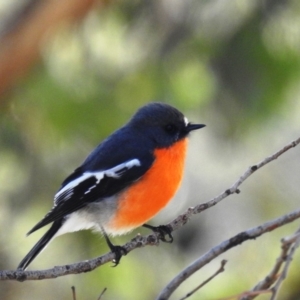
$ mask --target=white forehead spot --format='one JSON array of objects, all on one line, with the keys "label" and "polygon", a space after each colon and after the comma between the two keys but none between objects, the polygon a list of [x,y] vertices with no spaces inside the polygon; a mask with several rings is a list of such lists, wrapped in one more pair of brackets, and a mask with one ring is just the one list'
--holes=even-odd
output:
[{"label": "white forehead spot", "polygon": [[184,117],[184,122],[186,127],[188,125],[189,123],[189,122],[187,118],[188,117]]}]

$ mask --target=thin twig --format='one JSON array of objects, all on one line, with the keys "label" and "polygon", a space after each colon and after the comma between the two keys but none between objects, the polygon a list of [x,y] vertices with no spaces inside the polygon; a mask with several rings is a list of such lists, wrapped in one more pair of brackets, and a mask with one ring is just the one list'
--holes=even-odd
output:
[{"label": "thin twig", "polygon": [[223,272],[224,272],[225,268],[225,264],[227,263],[227,260],[222,260],[221,263],[221,265],[217,271],[211,276],[195,288],[190,292],[188,293],[182,298],[179,300],[184,300],[191,296],[197,291],[205,285],[219,274]]},{"label": "thin twig", "polygon": [[97,300],[101,300],[102,296],[103,296],[107,289],[106,287],[105,287],[99,296]]},{"label": "thin twig", "polygon": [[233,295],[225,298],[217,299],[220,300],[239,300],[244,299],[241,297],[254,296],[258,296],[264,294],[272,293],[272,291],[270,290],[262,290],[260,291],[254,291],[244,292],[239,294]]},{"label": "thin twig", "polygon": [[277,281],[272,289],[273,294],[270,300],[275,300],[281,286],[284,280],[287,276],[288,271],[293,257],[295,252],[299,246],[300,244],[300,238],[298,235],[298,237],[294,243],[293,244],[286,258],[286,261],[282,272]]},{"label": "thin twig", "polygon": [[292,236],[284,238],[280,241],[282,242],[281,248],[281,252],[274,266],[268,275],[256,285],[249,292],[243,293],[243,298],[242,296],[241,300],[251,300],[255,298],[260,294],[254,292],[259,292],[263,291],[268,290],[273,293],[273,291],[268,289],[278,280],[280,276],[279,272],[280,272],[282,265],[287,261],[287,257],[291,254],[289,254],[290,249],[295,242],[299,237],[300,232],[299,228]]},{"label": "thin twig", "polygon": [[73,285],[71,288],[72,292],[72,296],[73,300],[76,300],[76,293],[75,288]]}]

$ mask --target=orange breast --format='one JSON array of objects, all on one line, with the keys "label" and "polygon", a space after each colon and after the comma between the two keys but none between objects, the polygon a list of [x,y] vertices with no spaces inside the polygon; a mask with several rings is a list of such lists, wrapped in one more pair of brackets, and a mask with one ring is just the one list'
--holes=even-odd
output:
[{"label": "orange breast", "polygon": [[135,183],[121,195],[117,212],[113,219],[107,224],[106,228],[112,233],[120,233],[132,230],[134,228],[140,226],[146,222],[159,212],[171,200],[178,188],[182,179],[187,145],[187,138],[179,141],[169,148],[155,150],[155,160],[151,168],[144,174],[142,178]]}]

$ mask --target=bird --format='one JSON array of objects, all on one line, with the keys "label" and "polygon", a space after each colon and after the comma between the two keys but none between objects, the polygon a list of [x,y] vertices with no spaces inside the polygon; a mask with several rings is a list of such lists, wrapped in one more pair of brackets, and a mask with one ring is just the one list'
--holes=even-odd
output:
[{"label": "bird", "polygon": [[118,264],[122,256],[127,254],[125,248],[112,243],[109,237],[125,234],[138,227],[143,226],[160,233],[162,240],[167,241],[164,237],[168,235],[172,242],[173,238],[168,227],[163,225],[155,227],[146,223],[168,204],[175,194],[182,180],[187,147],[187,138],[190,132],[205,127],[205,125],[191,123],[179,110],[168,104],[160,102],[150,102],[140,108],[124,126],[114,132],[97,146],[87,157],[80,166],[63,181],[60,188],[54,196],[54,204],[52,208],[27,234],[28,235],[47,225],[52,223],[51,226],[18,265],[17,270],[25,270],[41,251],[56,237],[66,233],[89,229],[100,231],[104,236],[108,246],[115,255],[114,264]]}]

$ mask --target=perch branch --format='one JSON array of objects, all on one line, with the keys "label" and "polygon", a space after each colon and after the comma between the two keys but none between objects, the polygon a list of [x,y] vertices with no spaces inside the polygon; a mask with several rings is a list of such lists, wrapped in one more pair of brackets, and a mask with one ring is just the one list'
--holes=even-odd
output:
[{"label": "perch branch", "polygon": [[[50,269],[44,270],[25,271],[19,270],[4,270],[0,271],[0,280],[15,280],[20,281],[49,279],[71,274],[76,274],[91,271],[100,266],[111,261],[116,257],[111,252],[97,258],[68,265],[56,266]],[[186,224],[193,215],[198,214],[207,209],[217,204],[225,198],[234,193],[239,193],[238,187],[250,176],[257,170],[276,159],[287,151],[296,146],[300,143],[300,138],[298,138],[267,158],[255,165],[249,167],[243,175],[228,189],[218,196],[207,202],[188,209],[186,212],[180,215],[167,225],[171,232],[177,230]],[[139,235],[134,238],[123,246],[128,253],[135,249],[151,245],[159,245],[159,238],[158,234],[153,234],[143,237]],[[279,226],[281,226],[298,218],[298,211],[282,217],[286,222]],[[236,244],[231,244],[233,246],[241,243],[244,240],[237,240],[243,237],[239,235],[236,237]]]}]

